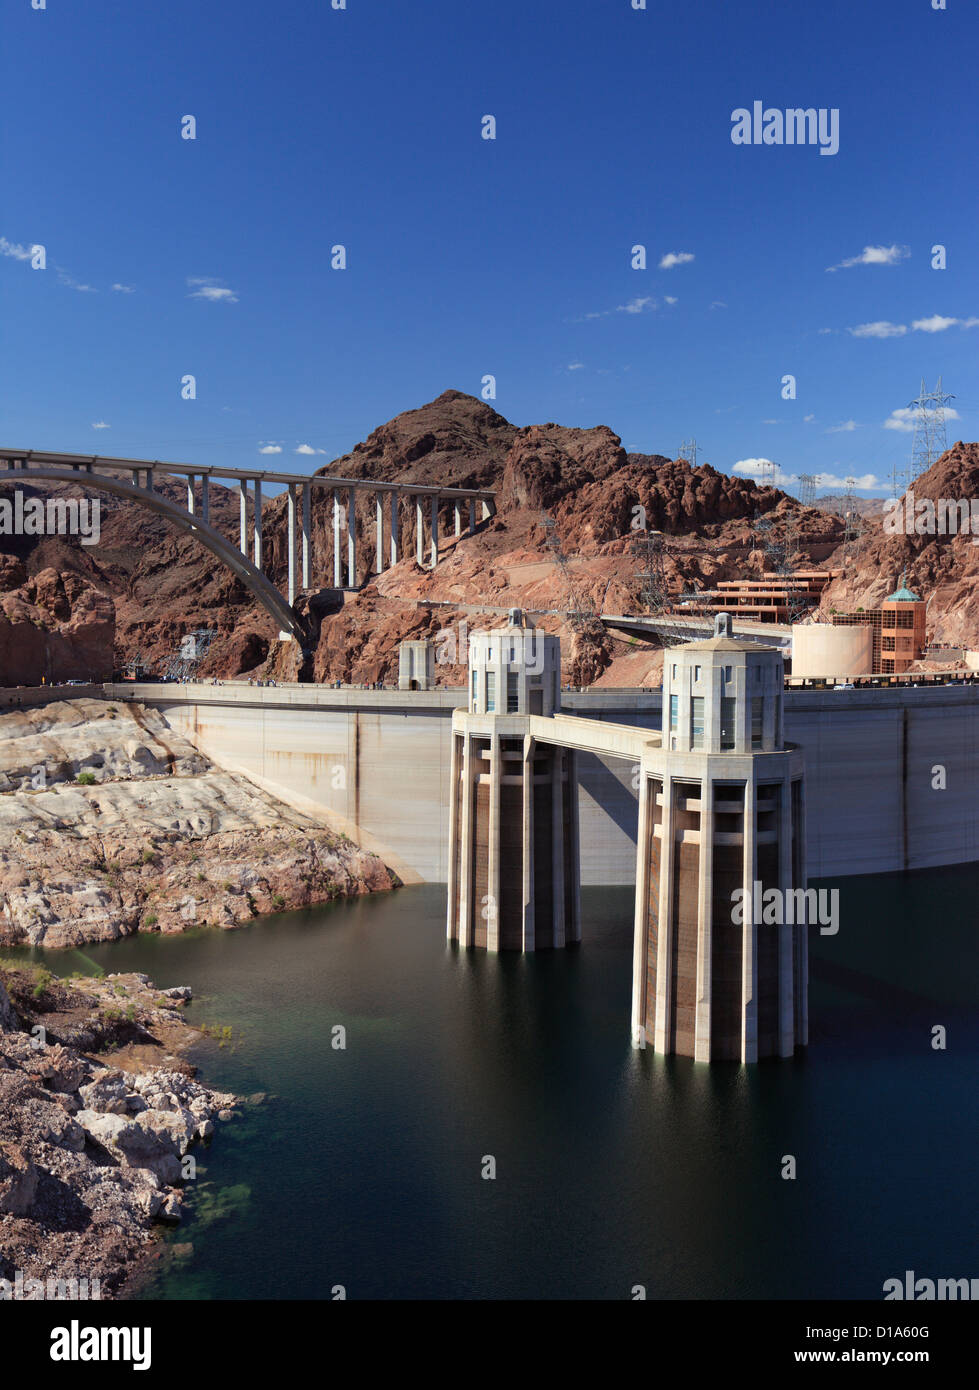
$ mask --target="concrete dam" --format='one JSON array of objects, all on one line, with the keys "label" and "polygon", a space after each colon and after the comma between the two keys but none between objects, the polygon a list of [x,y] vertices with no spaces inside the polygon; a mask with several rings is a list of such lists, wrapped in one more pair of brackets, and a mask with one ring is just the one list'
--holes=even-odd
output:
[{"label": "concrete dam", "polygon": [[[225,769],[241,772],[283,800],[321,818],[380,855],[406,882],[448,882],[453,712],[468,705],[465,688],[412,691],[338,689],[310,686],[124,684],[88,687],[84,693],[139,700],[161,710],[170,724]],[[840,691],[784,691],[785,737],[804,752],[807,784],[807,868],[812,879],[946,866],[979,860],[979,740],[977,736],[977,687],[939,687]],[[628,763],[581,751],[576,757],[581,884],[630,884],[635,882],[640,778]],[[562,692],[561,705],[566,714],[661,731],[661,693],[623,689]]]}]

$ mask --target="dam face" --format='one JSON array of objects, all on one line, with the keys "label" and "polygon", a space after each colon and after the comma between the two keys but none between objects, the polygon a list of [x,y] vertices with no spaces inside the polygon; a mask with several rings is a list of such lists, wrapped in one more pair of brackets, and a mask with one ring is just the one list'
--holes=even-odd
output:
[{"label": "dam face", "polygon": [[[138,700],[159,709],[170,723],[222,767],[241,772],[283,800],[330,823],[382,857],[407,882],[448,882],[453,711],[466,705],[465,689],[410,692],[291,687],[126,684],[87,687],[77,693]],[[819,879],[979,861],[979,687],[936,687],[894,690],[784,691],[784,735],[804,752],[806,764],[808,875]],[[638,778],[626,762],[577,753],[581,883],[634,884],[638,825]],[[565,713],[660,731],[661,693],[630,690],[561,692]],[[63,689],[56,698],[70,698],[76,691]]]}]

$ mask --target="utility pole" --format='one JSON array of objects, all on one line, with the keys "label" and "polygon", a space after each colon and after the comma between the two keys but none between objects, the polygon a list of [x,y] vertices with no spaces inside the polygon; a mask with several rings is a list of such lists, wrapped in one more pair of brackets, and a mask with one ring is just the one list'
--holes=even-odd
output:
[{"label": "utility pole", "polygon": [[942,379],[940,375],[935,391],[926,392],[923,377],[918,397],[909,404],[909,408],[915,410],[910,477],[911,485],[947,450],[945,414],[945,404],[955,396],[942,391]]}]

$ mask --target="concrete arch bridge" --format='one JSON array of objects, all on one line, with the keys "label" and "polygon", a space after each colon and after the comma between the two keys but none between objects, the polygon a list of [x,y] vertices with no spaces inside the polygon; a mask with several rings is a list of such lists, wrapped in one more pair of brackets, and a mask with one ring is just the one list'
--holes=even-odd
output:
[{"label": "concrete arch bridge", "polygon": [[[397,563],[402,554],[402,503],[414,504],[416,560],[433,568],[439,563],[440,511],[450,507],[455,536],[472,533],[495,514],[495,492],[483,489],[461,489],[321,475],[307,475],[110,457],[0,448],[0,482],[69,482],[141,504],[195,538],[234,573],[277,623],[282,637],[305,640],[305,625],[295,607],[298,594],[311,588],[314,567],[321,572],[332,561],[333,588],[356,588],[357,562],[356,508],[373,500],[376,512],[376,574]],[[263,571],[263,489],[272,486],[287,489],[287,577],[284,594]],[[210,480],[236,481],[239,493],[239,538],[237,547],[210,523]],[[322,564],[313,554],[312,489],[330,491],[333,501],[332,553]],[[185,508],[157,489],[156,475],[187,479]]]}]

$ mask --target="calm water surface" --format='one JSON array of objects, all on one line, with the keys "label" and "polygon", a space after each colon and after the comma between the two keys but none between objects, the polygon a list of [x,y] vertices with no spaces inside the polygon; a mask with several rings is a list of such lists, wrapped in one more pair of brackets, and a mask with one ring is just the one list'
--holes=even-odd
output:
[{"label": "calm water surface", "polygon": [[[444,942],[444,888],[429,885],[261,920],[240,931],[144,937],[44,958],[53,969],[143,970],[159,985],[192,984],[190,1020],[233,1028],[231,1048],[203,1042],[196,1056],[207,1082],[238,1092],[270,1094],[203,1149],[188,1219],[168,1240],[172,1251],[148,1295],[172,1299],[329,1298],[337,1284],[352,1298],[625,1297],[640,1282],[650,1298],[880,1297],[883,1280],[910,1268],[930,1277],[979,1276],[974,1234],[975,1081],[979,1042],[975,908],[979,866],[843,881],[840,934],[812,940],[811,1047],[792,1061],[706,1067],[630,1047],[632,889],[584,890],[582,948],[527,957],[459,952]],[[948,1028],[948,1050],[931,1049],[931,1028]],[[780,1177],[785,1154],[797,1159],[797,1180]],[[346,1028],[346,1051],[330,1046],[335,1024]],[[496,1180],[480,1176],[485,1154],[496,1158]]]}]

